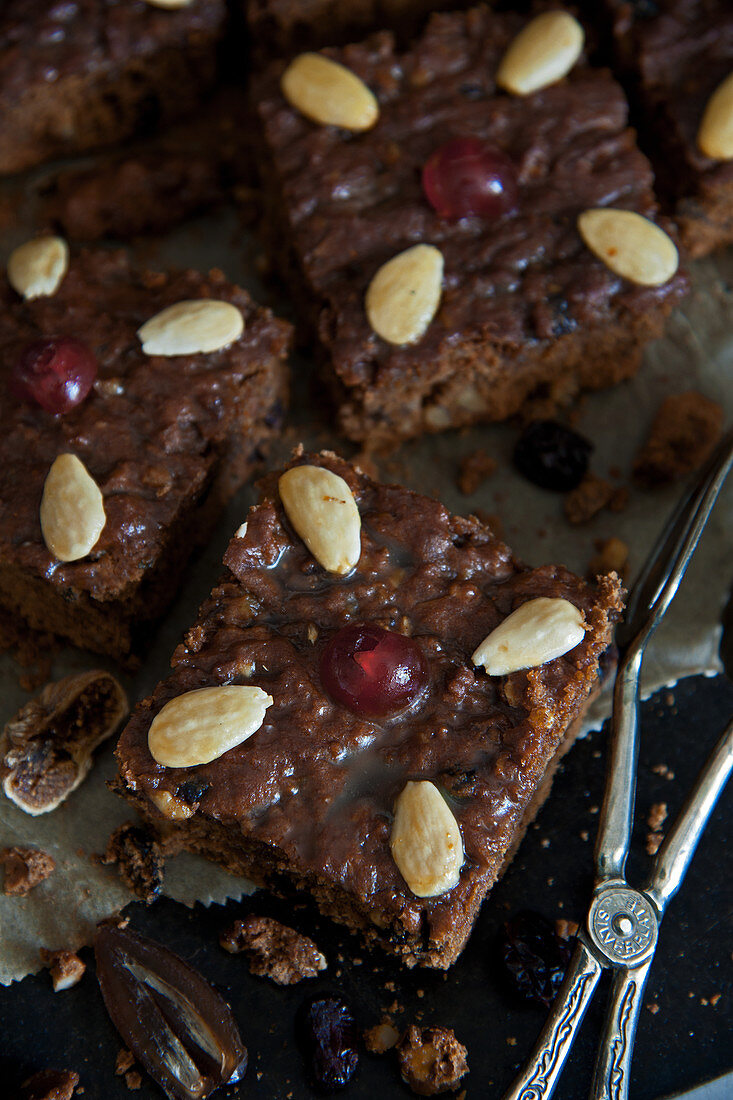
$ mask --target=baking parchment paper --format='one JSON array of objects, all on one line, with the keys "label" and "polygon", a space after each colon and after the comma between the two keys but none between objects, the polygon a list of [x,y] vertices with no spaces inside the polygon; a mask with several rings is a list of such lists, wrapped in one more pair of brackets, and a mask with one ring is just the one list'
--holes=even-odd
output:
[{"label": "baking parchment paper", "polygon": [[[452,510],[465,515],[478,508],[501,517],[505,538],[519,556],[530,563],[561,562],[584,574],[597,540],[617,536],[630,546],[628,582],[634,577],[683,488],[681,484],[653,493],[633,489],[627,510],[620,514],[602,513],[586,526],[572,528],[563,517],[561,496],[534,488],[512,470],[511,453],[517,434],[516,426],[493,425],[421,439],[376,462],[383,477],[439,497]],[[15,844],[39,846],[55,857],[58,869],[24,899],[0,895],[0,983],[7,984],[40,968],[39,947],[75,949],[88,942],[97,921],[119,910],[132,899],[113,868],[101,866],[90,857],[104,851],[111,829],[131,817],[130,811],[105,785],[115,772],[111,746],[106,747],[87,781],[56,812],[33,819],[0,795],[0,848]],[[663,396],[696,388],[725,407],[726,423],[733,423],[733,251],[693,266],[693,293],[670,320],[665,338],[648,348],[640,375],[615,389],[583,398],[574,426],[596,444],[590,469],[627,484],[634,454],[644,438]],[[642,683],[645,696],[686,676],[719,672],[720,624],[733,573],[733,482],[724,490],[674,605],[647,652]],[[288,303],[257,278],[257,246],[230,209],[193,223],[162,242],[147,242],[135,250],[140,261],[150,265],[217,266],[287,317]],[[134,677],[122,677],[133,705],[167,672],[170,654],[219,574],[221,558],[230,536],[244,519],[257,494],[248,486],[231,503],[210,546],[194,563],[177,603],[154,638],[142,670]],[[350,456],[354,449],[334,434],[329,406],[311,385],[308,361],[295,357],[293,409],[286,431],[269,458],[274,468],[300,440],[308,447],[332,447]],[[248,881],[235,878],[199,857],[180,855],[168,862],[165,893],[186,904],[221,902],[252,890]],[[460,459],[480,447],[497,460],[497,470],[472,497],[461,495],[455,483]],[[18,669],[8,657],[0,658],[0,721],[7,721],[28,697],[18,684]],[[54,679],[74,670],[111,666],[98,658],[69,650],[59,655],[52,670]],[[20,215],[3,235],[3,261],[9,250],[29,235]],[[610,709],[607,692],[589,717],[588,729],[598,725]]]}]

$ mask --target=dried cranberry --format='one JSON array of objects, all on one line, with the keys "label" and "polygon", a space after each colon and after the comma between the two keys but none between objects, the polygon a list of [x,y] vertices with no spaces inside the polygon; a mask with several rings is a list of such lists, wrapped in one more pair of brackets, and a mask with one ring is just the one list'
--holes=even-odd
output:
[{"label": "dried cranberry", "polygon": [[557,933],[552,923],[539,913],[530,910],[521,911],[505,922],[499,936],[499,956],[504,975],[512,991],[521,1001],[550,1006],[561,984],[574,947],[574,940],[563,940]]},{"label": "dried cranberry", "polygon": [[91,351],[82,342],[66,337],[52,337],[33,342],[24,348],[9,377],[8,387],[12,395],[31,404],[38,404],[49,413],[62,414],[69,411],[85,399],[93,384],[97,373],[97,362]]},{"label": "dried cranberry", "polygon": [[422,651],[414,640],[373,625],[354,624],[341,629],[328,643],[322,655],[320,669],[324,686],[333,699],[357,713],[377,717],[400,711],[414,701],[424,689],[428,681],[428,666]]},{"label": "dried cranberry", "polygon": [[332,995],[320,994],[312,997],[301,1007],[298,1020],[299,1039],[306,1062],[309,1076],[316,1087],[329,1091],[344,1087],[352,1077],[358,1065],[359,1057],[357,1047],[358,1035],[355,1021],[348,1005],[342,998]]},{"label": "dried cranberry", "polygon": [[516,444],[513,462],[521,474],[534,484],[546,489],[565,492],[577,488],[587,471],[593,445],[581,435],[559,423],[551,420],[532,422],[525,430]]},{"label": "dried cranberry", "polygon": [[516,209],[518,192],[516,168],[510,158],[499,149],[475,138],[456,138],[442,145],[430,157],[423,168],[422,183],[426,197],[441,218],[456,219],[472,215],[488,218],[498,218]]}]

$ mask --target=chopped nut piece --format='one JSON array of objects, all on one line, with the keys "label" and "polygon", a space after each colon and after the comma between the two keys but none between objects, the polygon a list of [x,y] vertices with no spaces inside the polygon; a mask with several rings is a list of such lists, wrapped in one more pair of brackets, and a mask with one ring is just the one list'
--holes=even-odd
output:
[{"label": "chopped nut piece", "polygon": [[53,985],[54,992],[64,991],[78,983],[86,970],[86,964],[73,952],[66,950],[49,951],[41,948],[41,959],[49,968]]},{"label": "chopped nut piece", "polygon": [[609,506],[614,496],[615,489],[610,482],[592,473],[587,473],[579,485],[565,496],[564,507],[565,516],[571,524],[578,525],[588,522],[602,509]]},{"label": "chopped nut piece", "polygon": [[365,1031],[364,1038],[366,1049],[372,1054],[382,1054],[396,1046],[400,1038],[400,1033],[388,1019],[384,1019],[377,1025]]},{"label": "chopped nut piece", "polygon": [[126,1048],[121,1048],[116,1057],[115,1070],[115,1075],[122,1075],[132,1068],[135,1062],[134,1055]]},{"label": "chopped nut piece", "polygon": [[47,1069],[35,1074],[24,1082],[21,1087],[21,1100],[70,1100],[79,1082],[79,1076],[75,1071]]},{"label": "chopped nut piece", "polygon": [[96,671],[70,676],[46,687],[37,698],[26,704],[6,726],[0,738],[0,774],[5,794],[28,814],[36,815],[54,810],[81,783],[91,769],[93,751],[115,732],[128,712],[127,698],[116,678],[104,671]]},{"label": "chopped nut piece", "polygon": [[326,959],[311,939],[271,918],[250,915],[243,920],[237,920],[220,935],[220,945],[230,953],[245,953],[252,974],[270,978],[279,985],[292,985],[306,978],[314,977],[327,966]]},{"label": "chopped nut piece", "polygon": [[596,544],[597,552],[591,559],[588,566],[587,575],[590,580],[598,576],[611,573],[617,573],[623,576],[628,562],[629,549],[626,543],[615,537],[604,540],[597,540]]},{"label": "chopped nut piece", "polygon": [[467,1050],[456,1038],[452,1030],[438,1027],[420,1028],[413,1025],[407,1031],[397,1047],[402,1078],[416,1094],[428,1096],[455,1089],[468,1070]]},{"label": "chopped nut piece", "polygon": [[658,411],[648,438],[636,457],[633,468],[634,477],[639,484],[647,488],[655,488],[685,476],[699,467],[709,455],[720,437],[723,421],[722,407],[694,390],[665,398]]},{"label": "chopped nut piece", "polygon": [[3,890],[6,895],[24,897],[37,885],[49,876],[55,869],[55,861],[51,855],[39,849],[19,846],[14,846],[0,850],[0,863],[4,868],[5,873]]},{"label": "chopped nut piece", "polygon": [[112,833],[102,862],[106,864],[117,864],[119,873],[123,881],[137,897],[149,904],[158,897],[162,888],[164,875],[164,856],[162,847],[148,830],[132,823],[126,823],[119,827]]},{"label": "chopped nut piece", "polygon": [[465,495],[471,495],[476,492],[486,479],[494,473],[497,467],[497,462],[482,449],[478,449],[465,457],[461,461],[457,482],[459,490]]}]

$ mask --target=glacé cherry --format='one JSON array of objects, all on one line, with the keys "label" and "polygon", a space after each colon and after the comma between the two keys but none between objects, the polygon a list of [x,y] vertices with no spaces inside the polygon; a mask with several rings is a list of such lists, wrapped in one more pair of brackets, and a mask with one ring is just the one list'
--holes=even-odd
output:
[{"label": "glac\u00e9 cherry", "polygon": [[428,682],[428,666],[420,647],[410,638],[386,630],[374,625],[352,624],[342,629],[329,641],[322,655],[320,669],[324,686],[333,699],[357,713],[375,717],[383,716],[403,710],[421,694]]},{"label": "glac\u00e9 cherry", "polygon": [[517,173],[513,162],[503,151],[476,138],[455,138],[440,146],[430,157],[423,168],[422,179],[423,190],[428,200],[440,217],[451,220],[473,215],[489,218],[498,218],[516,209],[518,196]]},{"label": "glac\u00e9 cherry", "polygon": [[89,348],[79,341],[68,337],[50,337],[33,342],[25,347],[11,372],[8,382],[8,387],[12,395],[31,404],[38,404],[46,411],[53,414],[62,414],[68,412],[83,401],[89,392],[97,375],[97,362]]}]

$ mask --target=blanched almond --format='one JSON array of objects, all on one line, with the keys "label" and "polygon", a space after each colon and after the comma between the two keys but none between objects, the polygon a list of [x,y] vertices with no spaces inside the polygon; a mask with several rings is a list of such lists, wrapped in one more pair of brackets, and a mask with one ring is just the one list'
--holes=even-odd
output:
[{"label": "blanched almond", "polygon": [[65,239],[55,236],[47,236],[31,240],[16,248],[9,257],[7,268],[8,280],[13,288],[26,300],[55,295],[68,269],[69,259],[69,250]]},{"label": "blanched almond", "polygon": [[555,10],[546,12],[537,16],[517,35],[508,48],[497,71],[496,82],[498,86],[516,95],[528,95],[560,80],[573,68],[583,49],[585,36],[581,24],[569,13]]},{"label": "blanched almond", "polygon": [[229,302],[206,299],[179,302],[163,310],[142,325],[137,334],[142,343],[144,352],[152,356],[157,355],[169,357],[212,352],[230,345],[240,337],[244,328],[244,320],[240,310]]},{"label": "blanched almond", "polygon": [[193,0],[145,0],[151,6],[169,10],[175,10],[190,6],[193,2]]},{"label": "blanched almond", "polygon": [[314,557],[327,571],[338,574],[348,574],[358,562],[361,552],[361,519],[353,494],[344,479],[327,469],[310,465],[299,465],[288,470],[280,477],[278,485],[282,503],[289,520]]},{"label": "blanched almond", "polygon": [[677,250],[672,240],[659,226],[636,212],[609,208],[598,208],[585,211],[578,216],[578,229],[587,247],[614,273],[639,285],[648,286],[658,286],[668,281],[678,269],[679,259]]},{"label": "blanched almond", "polygon": [[436,314],[441,299],[444,262],[440,250],[431,245],[419,244],[399,253],[380,267],[372,279],[366,293],[365,306],[370,325],[381,338],[394,345],[414,344],[422,337]]},{"label": "blanched almond", "polygon": [[419,897],[431,897],[447,892],[458,883],[464,860],[462,836],[457,822],[446,802],[435,785],[429,781],[409,781],[397,799],[391,837],[391,851],[397,867],[412,893]]},{"label": "blanched almond", "polygon": [[570,651],[582,641],[585,633],[583,614],[575,605],[564,599],[540,597],[524,603],[512,613],[484,639],[471,657],[475,666],[483,666],[489,675],[505,675],[521,669],[539,666]]},{"label": "blanched almond", "polygon": [[164,767],[186,768],[210,762],[245,741],[261,727],[267,709],[273,702],[272,697],[259,688],[251,686],[223,685],[192,690],[169,701],[154,718],[148,733],[148,746],[153,758]]},{"label": "blanched almond", "polygon": [[708,102],[697,135],[698,146],[706,156],[719,160],[733,160],[733,73],[731,73],[717,88]]},{"label": "blanched almond", "polygon": [[86,556],[96,544],[105,525],[106,518],[102,493],[81,460],[71,453],[59,455],[52,465],[46,478],[40,508],[40,520],[43,537],[47,547],[56,558],[65,562],[75,561]]},{"label": "blanched almond", "polygon": [[312,121],[324,125],[332,125],[359,132],[370,129],[376,122],[379,115],[379,107],[375,96],[362,80],[346,67],[320,54],[314,53],[303,53],[293,60],[282,75],[281,86],[283,94],[291,105]]}]

